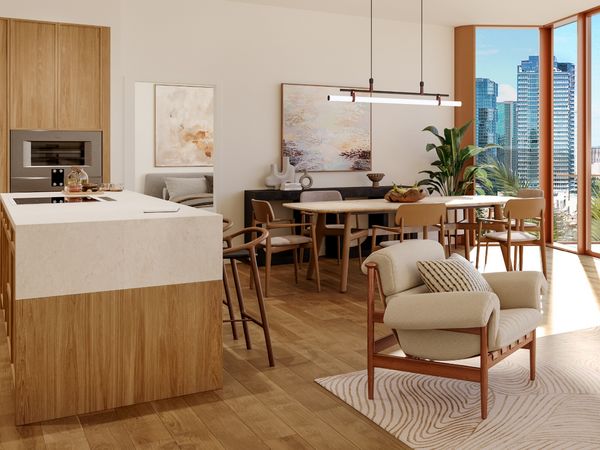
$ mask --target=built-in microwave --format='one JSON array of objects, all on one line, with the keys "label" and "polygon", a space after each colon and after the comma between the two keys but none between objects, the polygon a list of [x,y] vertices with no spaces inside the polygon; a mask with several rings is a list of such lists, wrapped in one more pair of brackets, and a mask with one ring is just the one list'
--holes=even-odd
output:
[{"label": "built-in microwave", "polygon": [[87,173],[92,183],[102,183],[102,131],[10,130],[10,192],[38,192],[63,190],[65,178],[72,166],[82,166]]}]

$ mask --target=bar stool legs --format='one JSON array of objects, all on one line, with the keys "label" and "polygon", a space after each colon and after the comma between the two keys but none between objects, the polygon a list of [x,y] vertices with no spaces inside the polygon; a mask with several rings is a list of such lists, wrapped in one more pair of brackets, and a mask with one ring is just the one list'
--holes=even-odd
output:
[{"label": "bar stool legs", "polygon": [[[229,283],[224,264],[223,279],[225,294],[225,303],[228,307],[230,319],[222,322],[232,322],[232,328],[234,335],[234,339],[237,339],[236,323],[241,321],[247,350],[252,348],[248,325],[248,321],[260,326],[263,330],[269,365],[273,368],[275,364],[268,321],[263,292],[256,256],[256,246],[265,241],[268,235],[268,230],[254,227],[245,229],[224,238],[226,246],[223,251],[223,258],[229,260],[241,318],[235,319],[232,303],[232,297],[230,292]],[[259,317],[254,316],[246,310],[245,302],[237,264],[241,261],[250,265],[250,279],[255,289],[259,310]],[[250,242],[233,247],[232,240],[237,237],[251,232],[259,235]]]},{"label": "bar stool legs", "polygon": [[236,325],[235,316],[232,303],[229,286],[229,282],[226,269],[225,264],[223,264],[223,286],[225,295],[225,299],[223,300],[223,304],[227,305],[229,316],[229,320],[231,324],[232,330],[232,335],[234,340],[238,339],[237,329]]}]

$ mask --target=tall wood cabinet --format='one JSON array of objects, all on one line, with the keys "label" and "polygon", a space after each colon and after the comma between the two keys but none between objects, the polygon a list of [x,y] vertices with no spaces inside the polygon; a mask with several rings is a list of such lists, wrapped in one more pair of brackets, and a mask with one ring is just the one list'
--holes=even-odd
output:
[{"label": "tall wood cabinet", "polygon": [[110,29],[105,27],[32,21],[17,19],[0,19],[0,191],[6,191],[8,187],[9,167],[9,130],[14,129],[80,130],[97,130],[103,132],[103,178],[108,182],[110,167]]}]

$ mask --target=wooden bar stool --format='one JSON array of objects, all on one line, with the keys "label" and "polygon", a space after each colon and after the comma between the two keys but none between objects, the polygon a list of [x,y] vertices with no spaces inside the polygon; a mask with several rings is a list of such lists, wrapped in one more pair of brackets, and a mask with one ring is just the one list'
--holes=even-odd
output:
[{"label": "wooden bar stool", "polygon": [[[223,259],[230,262],[233,279],[241,317],[240,319],[236,319],[233,312],[232,300],[225,268],[223,272],[223,281],[225,293],[225,303],[229,309],[230,318],[222,321],[231,323],[234,339],[237,339],[237,331],[234,324],[241,321],[247,349],[252,348],[248,326],[248,322],[254,323],[263,329],[269,364],[272,368],[275,365],[266,310],[256,257],[256,248],[267,239],[269,233],[266,229],[258,227],[249,227],[224,237]],[[260,318],[255,317],[246,310],[237,264],[239,261],[249,264],[257,298]],[[249,242],[239,245],[233,245],[233,239],[246,233],[256,237]]]}]

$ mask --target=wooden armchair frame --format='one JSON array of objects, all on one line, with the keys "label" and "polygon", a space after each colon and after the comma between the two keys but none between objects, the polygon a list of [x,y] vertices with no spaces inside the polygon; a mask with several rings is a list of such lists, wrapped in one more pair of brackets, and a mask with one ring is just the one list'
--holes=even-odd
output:
[{"label": "wooden armchair frame", "polygon": [[488,327],[442,329],[447,331],[480,335],[480,368],[419,358],[408,355],[404,357],[390,355],[381,352],[400,343],[395,329],[390,335],[375,340],[375,325],[384,323],[384,311],[375,310],[375,291],[377,290],[384,307],[388,305],[383,293],[379,271],[376,263],[367,263],[368,285],[368,291],[367,304],[368,308],[367,327],[367,361],[368,383],[368,397],[371,401],[374,397],[374,371],[375,367],[390,369],[408,372],[475,382],[480,384],[481,419],[486,419],[488,412],[488,372],[490,368],[517,350],[522,348],[530,350],[530,380],[534,380],[536,375],[536,331],[534,330],[508,346],[494,351],[488,351]]}]

